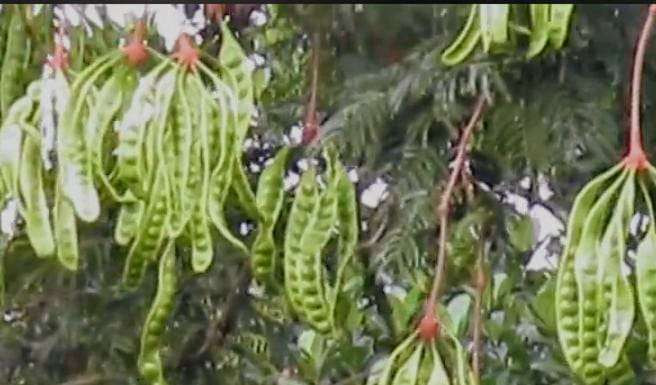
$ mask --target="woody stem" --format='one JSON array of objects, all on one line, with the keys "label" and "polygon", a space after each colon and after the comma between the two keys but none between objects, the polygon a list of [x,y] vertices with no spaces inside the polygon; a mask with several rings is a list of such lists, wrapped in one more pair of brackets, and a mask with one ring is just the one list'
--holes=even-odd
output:
[{"label": "woody stem", "polygon": [[454,190],[457,181],[463,170],[467,145],[474,129],[481,116],[485,106],[485,98],[482,94],[477,100],[473,113],[468,123],[463,130],[461,136],[458,146],[456,158],[446,187],[441,196],[437,210],[439,222],[439,234],[438,255],[436,265],[436,271],[431,291],[427,301],[425,310],[426,314],[434,310],[435,306],[441,287],[445,272],[446,260],[446,250],[448,219],[450,200]]},{"label": "woody stem", "polygon": [[640,123],[640,104],[642,75],[647,44],[654,24],[654,14],[656,14],[656,4],[651,4],[639,38],[636,49],[632,75],[631,92],[630,117],[630,133],[629,156],[644,155],[642,143]]}]

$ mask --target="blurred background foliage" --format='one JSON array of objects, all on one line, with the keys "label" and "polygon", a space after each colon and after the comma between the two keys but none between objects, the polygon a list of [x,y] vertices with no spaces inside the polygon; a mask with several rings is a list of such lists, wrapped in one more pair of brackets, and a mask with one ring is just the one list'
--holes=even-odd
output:
[{"label": "blurred background foliage", "polygon": [[[281,293],[265,293],[252,285],[247,263],[222,244],[216,244],[218,258],[206,274],[194,275],[184,268],[173,318],[169,320],[163,353],[167,378],[173,384],[366,384],[368,373],[414,325],[430,285],[436,254],[436,199],[443,187],[460,127],[467,121],[475,97],[483,92],[491,104],[475,133],[466,181],[457,192],[450,231],[447,289],[443,298],[464,342],[471,340],[472,269],[479,251],[486,257],[489,282],[485,295],[483,384],[573,384],[557,341],[552,297],[557,259],[562,246],[564,224],[574,196],[588,179],[619,160],[624,150],[629,72],[633,47],[646,5],[576,5],[566,47],[528,61],[523,51],[499,56],[477,55],[450,69],[440,64],[439,55],[458,32],[468,12],[468,5],[273,5],[235,4],[222,7],[255,66],[258,113],[245,154],[254,184],[263,163],[274,154],[276,148],[298,136],[309,97],[311,37],[317,36],[319,61],[318,114],[321,125],[318,144],[295,154],[297,160],[312,154],[325,142],[337,142],[343,161],[356,176],[360,195],[361,237],[357,268],[352,271],[338,312],[349,333],[336,341],[317,335],[290,316]],[[127,294],[118,288],[125,251],[113,244],[110,224],[117,213],[106,212],[101,224],[81,228],[81,270],[73,275],[52,261],[37,259],[21,233],[9,243],[4,257],[7,291],[0,328],[0,384],[138,384],[136,366],[139,332],[155,288],[154,268],[139,291]],[[68,28],[72,69],[78,72],[129,33],[106,16],[106,6],[66,5],[83,16],[85,7],[96,7],[103,22],[100,26],[86,20]],[[32,40],[24,82],[38,77],[46,54],[52,50],[52,19],[63,5],[46,5],[27,19]],[[656,85],[656,55],[646,55],[643,126],[647,151],[652,151],[656,140],[653,115]],[[220,44],[217,24],[204,21],[202,6],[189,4],[174,6],[193,24],[197,22],[204,52],[215,54]],[[629,344],[630,357],[642,383],[649,383],[651,374],[643,369],[640,358],[646,342],[639,325]],[[164,41],[152,28],[149,44],[164,53]],[[545,230],[547,216],[560,225],[550,232]],[[364,196],[379,188],[374,204]],[[296,164],[288,172],[291,181],[300,170]],[[536,268],[528,268],[538,259],[544,262]],[[6,23],[0,10],[0,27]]]}]

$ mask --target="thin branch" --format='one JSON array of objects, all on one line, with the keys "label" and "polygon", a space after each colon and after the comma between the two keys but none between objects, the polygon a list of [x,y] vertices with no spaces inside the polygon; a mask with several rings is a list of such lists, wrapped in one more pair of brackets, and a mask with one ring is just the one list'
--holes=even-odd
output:
[{"label": "thin branch", "polygon": [[245,267],[238,279],[235,289],[227,298],[223,307],[224,309],[222,317],[214,320],[207,327],[203,343],[198,350],[187,359],[180,362],[178,367],[201,358],[211,348],[215,348],[223,345],[224,340],[227,334],[229,334],[235,312],[241,303],[251,278],[250,271]]},{"label": "thin branch", "polygon": [[58,385],[89,385],[101,383],[107,383],[107,381],[121,380],[124,377],[116,376],[105,376],[97,374],[91,375],[86,375],[79,378],[73,380],[69,380],[61,383]]},{"label": "thin branch", "polygon": [[467,145],[474,129],[480,118],[486,104],[486,100],[484,95],[480,95],[477,100],[473,113],[468,123],[463,130],[458,146],[456,158],[454,162],[454,166],[445,189],[441,196],[440,202],[437,211],[439,218],[439,238],[438,253],[435,277],[425,311],[428,314],[434,311],[436,301],[438,297],[445,272],[448,217],[451,197],[454,191],[455,186],[464,166],[466,156]]},{"label": "thin branch", "polygon": [[656,3],[649,6],[648,13],[638,40],[635,55],[632,75],[630,113],[630,136],[629,151],[627,156],[629,165],[641,169],[646,161],[646,157],[643,149],[640,124],[640,105],[641,91],[642,75],[647,44],[653,28],[654,22],[654,16],[656,13]]},{"label": "thin branch", "polygon": [[484,268],[485,244],[485,239],[482,235],[480,239],[479,254],[476,264],[475,275],[475,293],[473,315],[473,342],[472,367],[475,385],[480,384],[481,370],[483,363],[482,347],[483,329],[483,318],[482,299],[486,286],[487,281]]},{"label": "thin branch", "polygon": [[316,113],[318,80],[320,40],[318,32],[314,32],[313,35],[312,47],[311,66],[311,84],[310,95],[307,106],[304,124],[304,128],[302,134],[302,144],[306,145],[312,142],[316,138],[318,130],[318,125]]}]

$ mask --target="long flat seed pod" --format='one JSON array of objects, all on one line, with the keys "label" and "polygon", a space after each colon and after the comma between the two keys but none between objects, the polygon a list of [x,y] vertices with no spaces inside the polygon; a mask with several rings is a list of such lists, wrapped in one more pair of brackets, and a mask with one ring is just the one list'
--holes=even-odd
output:
[{"label": "long flat seed pod", "polygon": [[258,232],[251,249],[253,274],[256,279],[261,282],[265,282],[272,278],[275,267],[276,255],[276,246],[273,237],[273,231],[282,207],[284,199],[284,176],[286,163],[289,151],[289,147],[285,147],[278,151],[271,164],[266,167],[259,177],[258,182],[257,193],[255,199],[256,208],[260,220],[258,224]]},{"label": "long flat seed pod", "polygon": [[[615,366],[619,359],[625,342],[631,330],[635,312],[633,290],[628,278],[622,274],[621,269],[625,252],[625,233],[634,212],[635,188],[635,172],[631,172],[623,189],[617,205],[616,212],[607,229],[607,233],[599,246],[599,270],[603,272],[599,280],[602,288],[599,303],[604,305],[602,311],[608,308],[606,332],[599,355],[599,363],[608,368]],[[608,306],[605,306],[606,299],[604,295],[607,286],[609,289],[610,300]],[[603,255],[610,252],[608,256]]]},{"label": "long flat seed pod", "polygon": [[61,182],[58,178],[55,196],[55,201],[53,214],[55,239],[56,243],[57,257],[61,264],[67,269],[75,271],[78,267],[79,256],[76,219],[73,207],[68,200],[64,197],[60,187]]},{"label": "long flat seed pod", "polygon": [[13,5],[11,11],[7,36],[6,44],[4,52],[0,52],[3,55],[2,60],[2,66],[0,70],[0,110],[4,119],[8,112],[10,107],[22,92],[22,82],[21,78],[23,70],[23,60],[29,41],[26,28],[21,14],[19,5]]},{"label": "long flat seed pod", "polygon": [[579,298],[578,313],[579,344],[582,348],[581,353],[581,367],[579,374],[585,383],[594,384],[600,381],[603,377],[603,370],[599,364],[598,359],[599,350],[598,343],[598,321],[599,311],[597,297],[597,243],[601,237],[613,200],[626,179],[628,172],[624,170],[620,177],[616,179],[608,189],[602,193],[601,197],[596,201],[586,219],[581,237],[581,241],[574,254],[574,274],[577,286],[577,293]]},{"label": "long flat seed pod", "polygon": [[285,279],[284,283],[287,296],[294,309],[301,309],[303,305],[302,296],[299,285],[300,277],[297,272],[298,255],[300,252],[300,244],[303,233],[310,220],[313,211],[318,199],[318,193],[315,180],[316,176],[315,168],[311,168],[302,175],[298,186],[295,192],[295,197],[288,218],[284,242],[284,275]]},{"label": "long flat seed pod", "polygon": [[430,345],[431,352],[433,364],[433,369],[426,385],[450,385],[450,380],[447,372],[445,368],[441,357],[436,346],[436,342],[432,342]]},{"label": "long flat seed pod", "polygon": [[157,290],[144,324],[141,335],[140,354],[139,352],[138,363],[139,372],[147,383],[151,385],[166,385],[159,350],[163,332],[164,332],[167,320],[173,310],[173,306],[177,289],[177,281],[176,260],[174,243],[171,239],[165,247],[159,264]]},{"label": "long flat seed pod", "polygon": [[444,64],[450,66],[456,65],[464,60],[469,56],[476,46],[481,38],[481,34],[479,16],[479,4],[472,4],[468,18],[462,30],[454,41],[442,54],[441,59]]},{"label": "long flat seed pod", "polygon": [[502,45],[506,43],[508,39],[508,21],[510,4],[479,4],[481,37],[485,53],[490,52],[491,45]]},{"label": "long flat seed pod", "polygon": [[536,4],[533,3],[529,4],[531,25],[531,30],[529,46],[527,53],[527,58],[535,57],[543,51],[549,41],[550,27],[550,4]]},{"label": "long flat seed pod", "polygon": [[398,369],[392,382],[392,385],[415,385],[417,381],[418,374],[422,355],[424,348],[424,343],[418,343],[415,347],[413,352],[410,356]]},{"label": "long flat seed pod", "polygon": [[196,144],[197,151],[192,151],[198,172],[197,179],[198,187],[189,189],[189,191],[199,195],[199,199],[194,199],[194,203],[189,224],[191,228],[192,260],[192,267],[194,271],[199,272],[206,271],[213,259],[213,253],[212,236],[210,231],[209,222],[206,211],[207,203],[209,192],[209,183],[210,151],[208,145],[208,137],[211,114],[211,110],[207,98],[202,97],[202,85],[197,78],[195,85],[194,93],[202,105],[199,112],[199,138]]},{"label": "long flat seed pod", "polygon": [[599,193],[621,170],[621,165],[616,165],[591,181],[580,191],[575,200],[568,220],[567,233],[564,249],[560,259],[556,285],[555,302],[558,338],[566,360],[571,368],[576,371],[581,367],[581,348],[578,337],[578,308],[580,299],[577,293],[577,287],[574,272],[574,253],[579,244],[583,225],[587,214],[591,209]]},{"label": "long flat seed pod", "polygon": [[163,165],[155,169],[155,180],[152,187],[146,210],[141,219],[140,230],[129,251],[126,260],[122,278],[124,286],[128,289],[134,289],[139,285],[143,277],[147,265],[149,261],[157,260],[158,252],[164,240],[170,211],[169,206],[169,198],[166,172]]},{"label": "long flat seed pod", "polygon": [[560,49],[563,45],[568,35],[569,25],[574,6],[574,4],[551,4],[550,11],[550,23],[549,42],[554,49]]},{"label": "long flat seed pod", "polygon": [[18,171],[19,167],[21,146],[23,135],[21,125],[25,123],[32,111],[33,105],[31,98],[27,97],[22,97],[15,102],[11,107],[0,127],[0,176],[3,180],[4,184],[13,197],[18,197]]},{"label": "long flat seed pod", "polygon": [[43,183],[42,163],[39,145],[30,137],[26,137],[23,144],[19,178],[19,185],[23,201],[23,214],[26,225],[26,231],[31,244],[38,256],[44,257],[53,255],[55,251],[55,244],[49,216],[49,211],[46,200]]},{"label": "long flat seed pod", "polygon": [[649,211],[650,225],[645,236],[638,245],[635,256],[636,270],[636,285],[639,307],[646,326],[647,332],[648,351],[647,352],[648,361],[651,367],[656,367],[656,282],[653,278],[656,274],[656,238],[656,218],[651,197],[644,181],[640,179],[641,190]]},{"label": "long flat seed pod", "polygon": [[395,348],[387,359],[387,362],[378,382],[378,385],[389,385],[392,377],[395,362],[397,357],[404,353],[406,349],[407,349],[417,340],[418,332],[416,331],[409,336],[404,340]]},{"label": "long flat seed pod", "polygon": [[62,116],[57,129],[57,147],[59,170],[62,180],[62,193],[71,203],[77,216],[85,222],[94,222],[100,214],[100,205],[97,191],[94,185],[92,163],[86,151],[84,129],[82,124],[83,110],[89,93],[95,80],[106,70],[117,63],[121,57],[119,52],[114,52],[103,57],[87,68],[80,74],[71,87],[71,97],[65,111]]}]

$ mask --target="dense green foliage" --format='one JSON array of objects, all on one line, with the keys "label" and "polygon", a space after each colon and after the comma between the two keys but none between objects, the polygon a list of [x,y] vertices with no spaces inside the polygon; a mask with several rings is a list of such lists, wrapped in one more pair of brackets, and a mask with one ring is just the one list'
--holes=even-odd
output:
[{"label": "dense green foliage", "polygon": [[[482,384],[575,384],[558,341],[554,300],[557,262],[565,240],[565,223],[577,192],[595,175],[617,163],[623,154],[632,49],[647,6],[630,5],[575,5],[569,35],[562,48],[529,55],[531,35],[512,30],[514,49],[493,50],[475,49],[463,62],[446,67],[441,55],[460,33],[471,7],[460,5],[339,5],[309,5],[227,6],[228,23],[247,55],[256,54],[265,59],[254,66],[253,87],[256,110],[240,159],[259,211],[275,213],[274,218],[257,218],[242,204],[226,204],[225,216],[231,232],[248,245],[255,244],[263,250],[279,249],[272,273],[251,272],[249,256],[222,237],[213,237],[214,260],[204,272],[196,273],[187,259],[177,265],[177,292],[158,345],[165,376],[169,384],[373,384],[370,374],[383,367],[385,358],[414,331],[430,288],[437,251],[437,199],[446,182],[457,139],[478,94],[486,95],[489,104],[473,137],[465,181],[458,185],[450,216],[447,275],[442,299],[456,343],[445,340],[439,352],[470,348],[472,337],[476,260],[483,260],[488,283],[483,299]],[[54,258],[38,258],[21,222],[1,254],[6,286],[0,330],[0,384],[139,384],[140,335],[158,288],[158,269],[152,263],[138,289],[126,292],[121,283],[128,250],[114,242],[118,206],[112,206],[93,223],[78,222],[79,270],[70,272]],[[352,263],[344,271],[343,291],[333,292],[334,333],[316,333],[287,300],[282,282],[285,230],[293,211],[295,187],[287,187],[283,197],[261,191],[264,165],[283,149],[288,166],[287,177],[295,183],[310,172],[297,161],[313,157],[330,187],[331,156],[320,156],[334,145],[347,172],[357,173],[356,194],[359,199],[378,180],[387,186],[378,206],[359,203],[359,232]],[[0,86],[3,98],[25,94],[28,83],[39,78],[46,55],[53,52],[55,6],[45,5],[36,13],[27,5],[20,7],[28,43],[18,71],[8,71]],[[78,75],[130,34],[101,13],[102,27],[89,22],[91,36],[82,25],[68,27],[70,72]],[[317,141],[287,151],[290,135],[307,115],[312,83],[312,46],[318,60],[317,113],[320,125]],[[646,358],[648,332],[639,314],[624,349],[639,383],[656,383]],[[656,85],[656,55],[647,54],[644,73],[643,134],[647,152],[656,144],[652,115]],[[203,60],[220,73],[221,27],[201,24]],[[336,237],[322,243],[325,273],[331,283],[338,281],[339,249],[349,241]],[[561,221],[560,233],[544,234],[534,216],[508,198],[521,196],[530,209],[547,211]],[[4,5],[0,13],[0,49],[8,51],[11,8]],[[512,8],[512,22],[529,29],[528,6]],[[162,37],[149,27],[148,45],[160,53],[166,53]],[[248,21],[250,12],[262,12],[267,18],[261,26]],[[541,253],[548,264],[536,270],[526,268]],[[237,190],[224,198],[229,202],[244,202]],[[637,239],[629,237],[629,250],[636,251]],[[16,63],[2,62],[2,67],[14,68]],[[631,256],[625,260],[632,268],[636,260]],[[554,194],[543,194],[545,184]],[[635,209],[646,215],[646,206]]]}]

